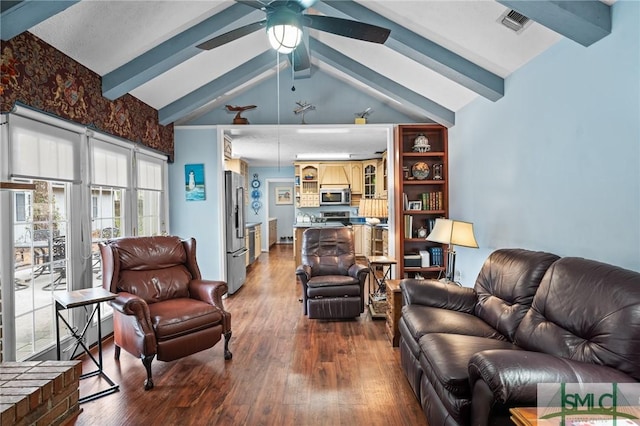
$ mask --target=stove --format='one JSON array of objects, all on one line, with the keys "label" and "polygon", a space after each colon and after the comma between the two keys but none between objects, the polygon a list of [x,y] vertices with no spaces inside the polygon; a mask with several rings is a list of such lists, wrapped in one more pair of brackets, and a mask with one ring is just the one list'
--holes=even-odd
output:
[{"label": "stove", "polygon": [[350,215],[349,211],[322,211],[321,216],[322,220],[328,223],[334,223],[339,222],[346,226],[350,224]]}]

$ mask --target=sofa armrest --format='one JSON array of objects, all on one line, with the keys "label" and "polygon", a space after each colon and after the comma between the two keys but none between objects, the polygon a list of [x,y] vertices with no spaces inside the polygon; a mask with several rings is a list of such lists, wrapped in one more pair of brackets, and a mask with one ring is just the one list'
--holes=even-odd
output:
[{"label": "sofa armrest", "polygon": [[461,287],[436,280],[418,280],[405,278],[400,283],[405,304],[416,304],[445,309],[454,310],[467,313],[473,313],[477,302],[477,297],[475,291],[471,288]]},{"label": "sofa armrest", "polygon": [[571,360],[544,353],[514,350],[488,350],[476,353],[471,358],[468,365],[470,383],[474,392],[472,399],[474,404],[480,403],[474,400],[478,381],[484,382],[493,395],[493,401],[500,404],[530,406],[536,403],[538,383],[585,383],[636,382],[633,378],[615,369],[605,366]]},{"label": "sofa armrest", "polygon": [[309,280],[311,277],[311,267],[307,265],[299,265],[296,269],[296,274],[302,283],[302,284],[306,284]]},{"label": "sofa armrest", "polygon": [[349,268],[348,273],[351,277],[358,279],[360,283],[364,283],[364,281],[366,277],[369,272],[369,268],[363,265],[355,263]]},{"label": "sofa armrest", "polygon": [[146,333],[153,333],[149,309],[147,302],[139,296],[126,292],[119,292],[116,298],[110,302],[113,309],[125,315],[135,317],[142,329]]},{"label": "sofa armrest", "polygon": [[192,280],[189,287],[190,296],[195,299],[205,302],[218,308],[223,313],[223,332],[226,333],[231,330],[231,314],[224,309],[222,297],[228,290],[227,282],[208,280]]}]

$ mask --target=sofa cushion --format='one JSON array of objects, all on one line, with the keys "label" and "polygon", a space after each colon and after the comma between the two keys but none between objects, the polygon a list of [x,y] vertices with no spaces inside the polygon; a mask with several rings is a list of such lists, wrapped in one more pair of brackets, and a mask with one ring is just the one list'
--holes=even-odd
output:
[{"label": "sofa cushion", "polygon": [[516,343],[524,348],[578,361],[608,366],[619,370],[640,381],[640,302],[640,273],[591,260],[567,257],[557,261],[548,270],[534,298],[532,306],[517,330]]},{"label": "sofa cushion", "polygon": [[[209,328],[221,323],[222,319],[222,314],[220,310],[214,306],[204,302],[187,298],[177,298],[149,305],[149,309],[151,321],[156,333],[158,341],[173,339],[184,334],[191,334],[198,330]],[[180,315],[176,315],[179,311]]]},{"label": "sofa cushion", "polygon": [[187,266],[187,254],[181,239],[174,236],[135,237],[119,238],[108,243],[117,254],[113,260],[120,272],[116,286],[118,292],[122,291],[134,294],[151,303],[178,297],[189,297],[188,284],[194,278]]},{"label": "sofa cushion", "polygon": [[402,309],[402,317],[407,329],[416,342],[427,333],[449,333],[485,337],[500,340],[505,340],[505,337],[496,330],[482,320],[473,315],[461,312],[420,305],[405,305]]},{"label": "sofa cushion", "polygon": [[521,350],[517,346],[510,342],[481,337],[438,333],[431,333],[420,338],[419,343],[421,348],[420,363],[424,372],[432,382],[436,380],[441,383],[444,389],[459,398],[471,397],[468,368],[469,361],[473,355],[484,350],[497,349],[504,349]]},{"label": "sofa cushion", "polygon": [[549,253],[532,251],[521,249],[501,249],[495,251],[487,258],[476,280],[475,289],[478,299],[474,314],[497,330],[509,340],[513,341],[518,326],[531,305],[535,293],[546,271],[559,257]]}]

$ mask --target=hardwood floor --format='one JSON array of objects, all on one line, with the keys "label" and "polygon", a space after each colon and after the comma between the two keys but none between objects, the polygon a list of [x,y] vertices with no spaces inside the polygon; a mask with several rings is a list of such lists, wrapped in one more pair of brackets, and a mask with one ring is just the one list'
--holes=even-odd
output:
[{"label": "hardwood floor", "polygon": [[[75,425],[363,425],[426,425],[424,415],[401,370],[398,349],[392,347],[384,329],[384,321],[372,320],[366,312],[356,320],[344,321],[310,320],[303,315],[291,245],[274,245],[269,253],[263,253],[248,272],[247,281],[240,291],[225,300],[225,306],[232,314],[231,362],[223,360],[223,341],[213,348],[173,362],[154,361],[152,366],[155,386],[151,391],[143,391],[145,370],[140,360],[123,351],[118,364],[113,359],[114,345],[110,338],[104,344],[105,371],[121,387],[119,392],[81,405],[83,411],[76,420]],[[96,377],[81,380],[81,396],[98,389],[105,383]],[[83,366],[87,372],[92,367],[85,359]]]}]

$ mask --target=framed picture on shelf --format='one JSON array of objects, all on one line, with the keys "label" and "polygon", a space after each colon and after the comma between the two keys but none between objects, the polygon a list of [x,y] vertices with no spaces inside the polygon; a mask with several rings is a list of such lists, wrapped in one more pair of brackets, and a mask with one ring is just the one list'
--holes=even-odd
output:
[{"label": "framed picture on shelf", "polygon": [[422,210],[422,201],[409,201],[408,206],[408,210]]}]

